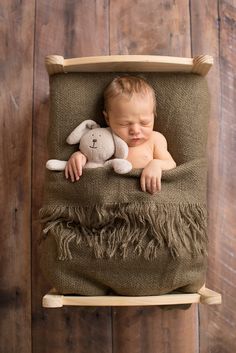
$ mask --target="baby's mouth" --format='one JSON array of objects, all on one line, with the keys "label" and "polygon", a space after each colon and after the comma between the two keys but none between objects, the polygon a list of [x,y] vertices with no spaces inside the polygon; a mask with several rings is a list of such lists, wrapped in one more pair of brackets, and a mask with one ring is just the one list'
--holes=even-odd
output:
[{"label": "baby's mouth", "polygon": [[132,146],[136,146],[140,144],[142,142],[142,138],[131,138],[130,143]]}]

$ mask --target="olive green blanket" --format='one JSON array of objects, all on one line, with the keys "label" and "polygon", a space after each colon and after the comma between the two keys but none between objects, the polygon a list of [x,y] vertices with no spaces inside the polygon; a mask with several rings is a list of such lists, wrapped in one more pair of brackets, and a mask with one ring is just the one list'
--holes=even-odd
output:
[{"label": "olive green blanket", "polygon": [[[140,178],[141,170],[135,169],[125,175],[119,175],[107,167],[84,170],[83,175],[78,182],[73,183],[65,179],[63,172],[46,172],[44,204],[39,212],[43,225],[41,248],[41,268],[50,283],[62,293],[74,293],[86,295],[103,295],[111,291],[124,295],[154,295],[166,293],[176,289],[187,291],[195,291],[203,285],[205,278],[207,256],[206,211],[206,161],[205,156],[207,120],[209,110],[208,93],[206,82],[202,77],[192,74],[171,74],[145,73],[145,77],[153,86],[156,92],[158,116],[155,127],[166,136],[169,150],[177,163],[177,168],[163,173],[161,192],[154,195],[142,192],[140,186]],[[49,133],[49,158],[68,159],[75,148],[67,145],[65,141],[70,132],[83,120],[90,118],[102,122],[100,113],[102,105],[101,95],[106,84],[114,77],[114,73],[77,73],[53,75],[50,82],[51,96],[50,124]]]}]

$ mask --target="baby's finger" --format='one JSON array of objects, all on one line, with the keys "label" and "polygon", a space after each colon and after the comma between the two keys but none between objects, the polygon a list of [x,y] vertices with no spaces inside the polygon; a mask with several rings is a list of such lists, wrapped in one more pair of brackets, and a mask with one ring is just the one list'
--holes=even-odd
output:
[{"label": "baby's finger", "polygon": [[158,188],[157,184],[157,180],[154,176],[151,181],[151,192],[153,195],[156,191],[157,193]]},{"label": "baby's finger", "polygon": [[146,187],[147,192],[152,193],[152,187],[151,178],[150,177],[146,177],[145,181]]},{"label": "baby's finger", "polygon": [[145,176],[143,175],[141,175],[140,182],[142,191],[146,192],[146,185]]},{"label": "baby's finger", "polygon": [[82,166],[81,162],[76,159],[75,164],[76,164],[76,168],[78,175],[79,178],[82,174]]},{"label": "baby's finger", "polygon": [[66,163],[65,172],[65,176],[67,180],[69,176],[68,173],[68,166]]},{"label": "baby's finger", "polygon": [[77,169],[77,167],[76,160],[74,159],[72,159],[71,163],[72,161],[72,167],[75,179],[78,180],[79,178],[79,173]]},{"label": "baby's finger", "polygon": [[161,179],[157,179],[156,186],[157,184],[157,191],[161,191]]},{"label": "baby's finger", "polygon": [[74,173],[71,165],[69,165],[68,168],[69,174],[72,182],[74,182]]}]

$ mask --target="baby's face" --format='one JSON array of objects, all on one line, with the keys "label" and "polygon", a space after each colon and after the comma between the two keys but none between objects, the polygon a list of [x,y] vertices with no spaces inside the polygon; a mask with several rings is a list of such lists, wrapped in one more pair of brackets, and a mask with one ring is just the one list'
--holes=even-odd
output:
[{"label": "baby's face", "polygon": [[108,124],[115,133],[122,139],[126,142],[129,147],[134,147],[140,145],[148,140],[151,136],[153,130],[154,120],[154,114],[153,109],[154,105],[153,98],[149,93],[145,94],[146,95],[134,93],[131,98],[123,97],[113,98],[109,103],[109,110],[105,115],[106,120]]}]

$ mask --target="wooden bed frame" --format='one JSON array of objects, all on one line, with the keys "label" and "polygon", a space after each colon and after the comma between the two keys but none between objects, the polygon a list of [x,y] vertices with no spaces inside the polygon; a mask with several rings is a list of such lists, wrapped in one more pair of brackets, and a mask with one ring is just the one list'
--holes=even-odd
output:
[{"label": "wooden bed frame", "polygon": [[185,304],[198,303],[211,305],[214,304],[220,304],[222,300],[220,294],[207,288],[204,286],[196,293],[174,293],[156,296],[90,296],[68,295],[63,295],[59,294],[54,290],[52,290],[47,294],[43,297],[42,303],[43,307],[48,308],[57,308],[65,306],[134,306],[151,306],[170,305]]},{"label": "wooden bed frame", "polygon": [[207,74],[213,64],[213,58],[208,55],[202,55],[191,58],[174,57],[166,56],[142,55],[119,55],[103,56],[85,57],[68,59],[64,59],[64,57],[56,55],[48,55],[45,60],[46,67],[49,75],[52,75],[57,73],[80,72],[108,72],[115,71],[124,72],[128,71],[137,72],[176,72],[195,73],[204,76]]},{"label": "wooden bed frame", "polygon": [[[55,55],[46,56],[45,63],[49,75],[60,73],[79,72],[146,72],[176,72],[193,73],[205,76],[208,72],[213,64],[213,58],[208,55],[202,55],[192,58],[188,58],[164,56],[142,55],[122,55],[100,56],[65,59],[61,56]],[[90,296],[68,295],[62,295],[53,290],[44,296],[42,302],[43,307],[48,308],[56,308],[66,306],[143,306],[187,304],[193,303],[210,304],[220,304],[222,300],[221,295],[203,286],[197,293],[181,293],[175,292],[168,294],[157,296],[141,296],[137,297],[131,296]]]}]

